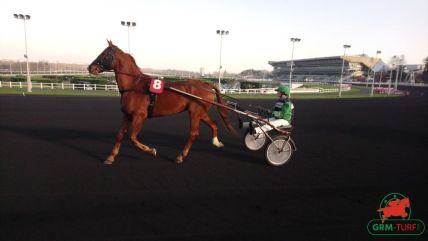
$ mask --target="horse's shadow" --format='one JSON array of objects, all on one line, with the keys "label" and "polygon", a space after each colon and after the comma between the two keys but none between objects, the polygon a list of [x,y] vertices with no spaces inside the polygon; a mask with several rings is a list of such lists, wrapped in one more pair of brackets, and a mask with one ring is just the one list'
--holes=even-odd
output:
[{"label": "horse's shadow", "polygon": [[[110,143],[109,139],[116,134],[113,132],[101,132],[97,131],[81,130],[66,128],[41,128],[21,127],[4,125],[0,125],[0,132],[12,132],[21,136],[29,137],[36,141],[44,141],[52,143],[72,150],[82,154],[98,161],[102,159],[101,155],[105,153],[95,150],[84,147],[88,145],[79,145],[78,142],[84,140],[94,141],[105,143]],[[36,146],[39,144],[35,144]]]},{"label": "horse's shadow", "polygon": [[[44,128],[21,127],[10,125],[0,125],[0,132],[12,132],[18,135],[28,137],[36,141],[46,141],[62,147],[70,149],[100,163],[104,161],[114,143],[116,132],[112,131],[98,131],[56,127],[57,128],[43,127]],[[244,154],[242,150],[243,146],[233,142],[227,141],[225,143],[226,147],[223,149],[218,149],[211,145],[210,140],[207,136],[201,135],[197,140],[189,155],[188,159],[192,159],[192,152],[213,153],[219,158],[235,159],[250,163],[262,163],[250,153]],[[179,134],[163,133],[152,131],[143,131],[140,135],[143,139],[156,147],[174,149],[179,153],[182,146],[187,137]],[[128,151],[136,148],[129,141],[129,136],[126,135],[118,158],[137,159],[141,159],[144,154],[144,152]],[[175,163],[176,157],[174,154],[158,152],[156,159],[160,159],[170,163]],[[98,148],[92,143],[100,143],[103,147],[103,149]],[[81,143],[85,140],[85,144]]]},{"label": "horse's shadow", "polygon": [[[259,152],[252,152],[245,149],[242,139],[243,133],[238,132],[239,136],[234,135],[229,133],[224,135],[229,135],[229,138],[224,138],[219,137],[222,142],[224,143],[225,147],[219,149],[211,144],[211,135],[205,128],[205,132],[201,127],[201,133],[194,143],[186,160],[190,160],[195,159],[196,152],[212,155],[216,156],[209,159],[231,159],[248,163],[265,165],[262,158],[260,158]],[[146,130],[142,132],[143,140],[148,140],[155,145],[161,148],[166,147],[170,148],[173,147],[177,149],[177,155],[180,151],[180,147],[184,144],[187,137],[185,134],[175,134],[163,132],[162,133],[155,131]],[[158,152],[158,156],[168,161],[176,163],[175,156],[166,155],[162,152]],[[221,133],[226,133],[226,130],[221,129]]]}]

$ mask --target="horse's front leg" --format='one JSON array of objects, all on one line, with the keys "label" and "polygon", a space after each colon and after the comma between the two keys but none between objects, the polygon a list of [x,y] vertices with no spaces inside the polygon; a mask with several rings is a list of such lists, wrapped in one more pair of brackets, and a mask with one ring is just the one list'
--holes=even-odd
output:
[{"label": "horse's front leg", "polygon": [[110,154],[104,162],[104,164],[111,164],[115,161],[115,157],[118,155],[123,138],[128,129],[129,117],[125,114],[124,113],[120,129],[119,130],[116,137],[116,141],[112,150]]},{"label": "horse's front leg", "polygon": [[190,134],[187,142],[182,152],[176,159],[176,161],[178,164],[183,162],[185,158],[186,158],[193,143],[199,135],[199,128],[200,120],[197,116],[193,115],[190,115]]},{"label": "horse's front leg", "polygon": [[144,152],[152,155],[155,156],[157,152],[155,148],[150,148],[147,146],[141,143],[138,139],[138,134],[141,130],[145,121],[146,117],[142,115],[135,115],[132,117],[131,132],[130,138],[132,143],[132,144]]}]

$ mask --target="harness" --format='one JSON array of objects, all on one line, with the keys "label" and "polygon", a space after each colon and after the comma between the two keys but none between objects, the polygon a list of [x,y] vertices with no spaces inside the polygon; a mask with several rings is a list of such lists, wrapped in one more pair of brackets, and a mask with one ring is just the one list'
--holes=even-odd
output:
[{"label": "harness", "polygon": [[[133,88],[123,89],[119,89],[119,93],[121,94],[121,104],[122,102],[123,96],[128,92],[135,92],[143,94],[147,94],[149,103],[147,110],[148,115],[147,116],[148,118],[152,118],[153,114],[153,111],[158,94],[150,91],[150,84],[149,82],[144,85],[143,89]],[[136,81],[138,81],[141,79],[142,75],[141,73],[137,78]]]},{"label": "harness", "polygon": [[[149,93],[148,92],[148,87],[147,90],[145,85],[143,89],[139,89],[132,87],[134,88],[123,89],[119,89],[119,93],[120,93],[122,97],[122,95],[127,92],[139,92],[143,94]],[[137,81],[139,81],[143,75],[141,74],[137,76],[130,74],[117,71],[118,74],[129,75],[127,76],[137,77],[136,80]]]},{"label": "harness", "polygon": [[155,93],[149,92],[148,95],[149,99],[149,103],[147,111],[148,115],[148,118],[152,118],[153,111],[155,102],[157,98],[157,94]]}]

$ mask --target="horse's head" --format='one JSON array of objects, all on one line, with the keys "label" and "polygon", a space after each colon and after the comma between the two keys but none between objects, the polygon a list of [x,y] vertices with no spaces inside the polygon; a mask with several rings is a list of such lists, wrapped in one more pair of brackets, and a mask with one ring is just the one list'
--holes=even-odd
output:
[{"label": "horse's head", "polygon": [[102,72],[107,71],[113,70],[114,64],[113,65],[114,57],[118,49],[118,47],[114,45],[113,45],[112,41],[108,41],[109,46],[88,66],[88,69],[89,73],[97,75],[98,74]]},{"label": "horse's head", "polygon": [[404,198],[400,201],[400,204],[404,206],[405,207],[409,207],[410,206],[410,202],[408,197]]}]

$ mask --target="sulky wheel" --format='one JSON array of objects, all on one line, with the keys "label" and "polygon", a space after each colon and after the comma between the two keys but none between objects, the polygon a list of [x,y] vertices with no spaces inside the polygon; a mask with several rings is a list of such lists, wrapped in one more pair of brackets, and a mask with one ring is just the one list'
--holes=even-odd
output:
[{"label": "sulky wheel", "polygon": [[244,136],[244,144],[246,148],[252,151],[256,151],[259,150],[265,145],[266,141],[266,137],[264,133],[259,133],[251,134],[250,131],[246,131],[245,135]]},{"label": "sulky wheel", "polygon": [[273,138],[273,141],[268,144],[265,149],[265,155],[266,159],[271,165],[278,166],[282,165],[289,161],[293,153],[293,149],[289,141],[290,137],[282,135]]}]

